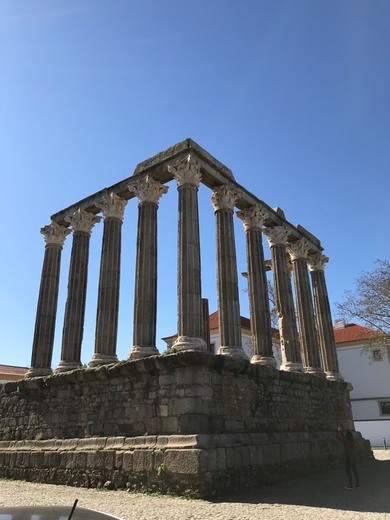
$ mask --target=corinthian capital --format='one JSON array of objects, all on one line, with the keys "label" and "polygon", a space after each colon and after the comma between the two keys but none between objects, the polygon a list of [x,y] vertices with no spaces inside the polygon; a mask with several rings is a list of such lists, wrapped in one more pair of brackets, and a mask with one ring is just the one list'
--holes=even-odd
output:
[{"label": "corinthian capital", "polygon": [[148,202],[152,202],[158,205],[159,198],[168,191],[168,187],[157,181],[150,176],[148,174],[145,178],[141,179],[138,183],[134,184],[129,184],[128,187],[129,191],[135,194],[139,198],[139,203]]},{"label": "corinthian capital", "polygon": [[95,215],[80,208],[71,216],[65,218],[66,222],[68,222],[72,227],[74,232],[81,232],[88,233],[90,236],[94,224],[100,222],[101,217]]},{"label": "corinthian capital", "polygon": [[308,255],[308,252],[310,248],[310,244],[303,237],[295,242],[287,244],[287,248],[288,252],[292,261],[296,260],[300,258],[307,259]]},{"label": "corinthian capital", "polygon": [[110,194],[105,194],[97,203],[96,201],[96,206],[101,209],[104,216],[104,218],[116,218],[123,221],[124,209],[128,201],[111,192]]},{"label": "corinthian capital", "polygon": [[235,203],[238,197],[237,193],[231,188],[227,185],[222,185],[214,188],[211,200],[215,212],[219,210],[224,209],[234,210]]},{"label": "corinthian capital", "polygon": [[290,234],[290,232],[286,227],[282,226],[274,226],[276,227],[266,228],[263,231],[266,236],[267,236],[269,245],[270,247],[278,245],[287,245],[287,241]]},{"label": "corinthian capital", "polygon": [[46,245],[58,245],[62,247],[64,243],[66,236],[71,233],[71,229],[60,225],[53,221],[48,225],[43,227],[40,231],[44,238]]},{"label": "corinthian capital", "polygon": [[312,254],[308,256],[309,270],[312,271],[324,271],[325,267],[325,264],[329,261],[328,257],[320,253],[315,253],[317,254]]},{"label": "corinthian capital", "polygon": [[237,217],[243,221],[244,228],[246,232],[252,228],[262,229],[264,222],[269,216],[269,214],[262,207],[258,205],[254,205],[242,211],[237,212]]},{"label": "corinthian capital", "polygon": [[168,171],[172,173],[179,187],[185,184],[189,184],[198,187],[202,177],[199,164],[194,160],[190,153],[184,161],[177,162],[175,166],[171,165],[168,166]]}]

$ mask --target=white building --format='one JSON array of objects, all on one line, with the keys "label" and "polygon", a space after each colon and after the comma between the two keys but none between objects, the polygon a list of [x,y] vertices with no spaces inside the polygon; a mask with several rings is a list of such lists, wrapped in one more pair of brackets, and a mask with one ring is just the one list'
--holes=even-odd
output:
[{"label": "white building", "polygon": [[6,365],[0,365],[0,384],[3,384],[7,382],[16,381],[22,379],[25,375],[28,369],[27,367],[23,367]]},{"label": "white building", "polygon": [[[250,324],[250,319],[240,316],[241,324],[242,347],[249,360],[252,358],[252,344]],[[220,338],[218,326],[218,310],[210,315],[209,319],[210,337],[210,351],[216,354],[220,346]],[[282,361],[279,340],[279,334],[276,329],[272,329],[273,343],[273,352],[277,365],[279,369]]]},{"label": "white building", "polygon": [[346,381],[351,383],[353,387],[350,395],[353,415],[356,430],[361,432],[364,438],[370,440],[372,446],[383,446],[385,441],[390,448],[390,359],[389,355],[390,349],[377,348],[370,346],[369,339],[370,329],[356,324],[346,324],[344,320],[337,320],[334,328],[340,371]]}]

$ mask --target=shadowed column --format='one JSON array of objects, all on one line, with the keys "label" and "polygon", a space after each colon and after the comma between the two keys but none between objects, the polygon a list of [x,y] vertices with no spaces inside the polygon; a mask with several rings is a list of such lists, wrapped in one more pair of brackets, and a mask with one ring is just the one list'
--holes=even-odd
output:
[{"label": "shadowed column", "polygon": [[66,237],[71,231],[70,229],[53,222],[51,224],[42,228],[40,232],[44,235],[45,243],[46,243],[38,301],[34,335],[32,353],[31,366],[25,377],[31,377],[47,375],[52,372],[51,366],[53,349],[58,298],[61,255],[64,242]]},{"label": "shadowed column", "polygon": [[246,238],[246,248],[248,271],[248,281],[250,312],[250,318],[252,338],[252,355],[251,362],[267,366],[276,367],[276,362],[273,355],[272,346],[271,319],[269,306],[268,289],[265,267],[263,246],[262,241],[262,226],[269,215],[259,206],[253,206],[236,214],[243,221]]},{"label": "shadowed column", "polygon": [[292,292],[290,271],[288,263],[288,256],[286,250],[287,239],[289,235],[289,231],[284,226],[277,226],[264,229],[264,233],[267,235],[272,257],[272,267],[275,291],[276,307],[278,315],[280,336],[281,340],[282,362],[281,369],[287,371],[303,371],[302,363],[297,330],[296,317]]},{"label": "shadowed column", "polygon": [[320,253],[317,254],[309,255],[309,269],[311,273],[312,280],[312,284],[316,313],[319,341],[326,378],[330,380],[344,380],[339,371],[339,367],[333,327],[324,270],[325,266],[329,259]]},{"label": "shadowed column", "polygon": [[178,337],[173,346],[177,351],[186,350],[206,350],[207,346],[202,336],[203,331],[202,322],[200,245],[199,230],[198,199],[198,188],[201,178],[200,166],[188,155],[186,160],[169,167],[169,171],[173,174],[177,184],[179,202],[178,207]]},{"label": "shadowed column", "polygon": [[297,310],[299,329],[299,335],[305,372],[316,375],[324,375],[321,365],[320,355],[315,324],[313,303],[311,293],[310,281],[308,272],[307,257],[310,246],[306,240],[302,238],[295,242],[288,244],[287,249],[289,253],[293,268]]},{"label": "shadowed column", "polygon": [[73,239],[68,282],[68,293],[65,312],[62,342],[61,359],[54,372],[64,372],[81,366],[81,347],[83,335],[86,297],[88,267],[89,247],[90,236],[93,225],[102,218],[80,209],[65,220],[71,224],[73,231]]},{"label": "shadowed column", "polygon": [[136,184],[130,184],[127,188],[139,198],[138,211],[138,223],[134,306],[133,346],[129,354],[129,359],[135,359],[159,354],[156,344],[157,298],[157,214],[159,198],[168,191],[167,187],[151,177],[147,176]]},{"label": "shadowed column", "polygon": [[202,303],[202,336],[206,344],[206,347],[207,351],[210,351],[210,337],[209,316],[210,316],[209,309],[209,303],[208,299],[204,298],[203,297],[201,301]]},{"label": "shadowed column", "polygon": [[242,347],[240,313],[238,289],[238,283],[236,253],[233,217],[234,208],[237,196],[235,192],[227,185],[223,185],[213,189],[212,202],[216,219],[217,261],[217,279],[218,299],[220,346],[217,354],[228,355],[244,359],[248,359]]},{"label": "shadowed column", "polygon": [[114,363],[118,361],[116,353],[118,321],[119,303],[120,281],[121,235],[124,209],[128,201],[112,193],[103,196],[95,205],[102,210],[104,218],[104,225],[99,283],[95,340],[95,352],[88,365],[92,366]]}]

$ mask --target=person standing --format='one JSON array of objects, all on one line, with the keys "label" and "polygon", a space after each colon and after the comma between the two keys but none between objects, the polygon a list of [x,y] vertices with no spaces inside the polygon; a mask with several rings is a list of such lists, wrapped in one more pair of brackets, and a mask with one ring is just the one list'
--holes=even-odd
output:
[{"label": "person standing", "polygon": [[[344,487],[348,490],[361,487],[360,486],[359,476],[356,464],[356,456],[355,445],[352,432],[348,431],[344,432],[343,428],[339,425],[337,433],[337,437],[342,443],[344,447],[345,453],[345,468],[348,480],[348,485]],[[355,486],[353,486],[352,471],[355,478]]]}]

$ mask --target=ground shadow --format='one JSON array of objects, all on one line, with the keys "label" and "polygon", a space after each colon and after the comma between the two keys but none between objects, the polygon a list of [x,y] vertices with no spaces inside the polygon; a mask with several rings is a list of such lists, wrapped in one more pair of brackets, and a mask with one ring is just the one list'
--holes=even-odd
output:
[{"label": "ground shadow", "polygon": [[346,478],[343,467],[312,475],[281,482],[268,486],[262,486],[254,490],[244,492],[214,502],[266,504],[284,504],[364,512],[390,513],[390,460],[383,461],[373,460],[358,464],[361,483],[360,489],[345,490]]}]

